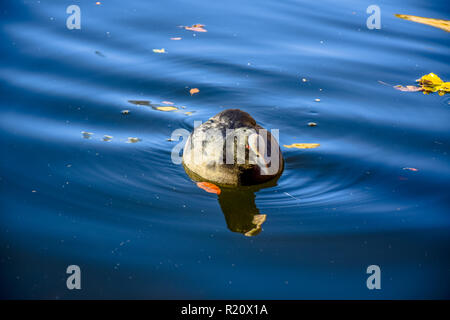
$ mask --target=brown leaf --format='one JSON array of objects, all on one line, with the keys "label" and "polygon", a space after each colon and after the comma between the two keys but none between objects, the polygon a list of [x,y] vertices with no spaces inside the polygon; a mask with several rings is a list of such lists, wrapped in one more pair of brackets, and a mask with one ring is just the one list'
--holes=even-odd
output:
[{"label": "brown leaf", "polygon": [[206,31],[208,30],[204,29],[205,25],[199,24],[194,24],[191,26],[185,26],[183,27],[187,30],[198,32],[208,32]]},{"label": "brown leaf", "polygon": [[415,86],[409,85],[405,86],[399,85],[395,86],[394,87],[394,88],[400,91],[409,92],[413,92],[422,91],[423,89],[423,88]]},{"label": "brown leaf", "polygon": [[197,88],[193,88],[191,89],[190,90],[190,94],[193,95],[201,91]]}]

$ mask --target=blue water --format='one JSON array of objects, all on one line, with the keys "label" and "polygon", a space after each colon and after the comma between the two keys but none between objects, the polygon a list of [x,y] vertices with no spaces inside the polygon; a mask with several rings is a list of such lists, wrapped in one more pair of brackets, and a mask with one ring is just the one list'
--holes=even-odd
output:
[{"label": "blue water", "polygon": [[[233,298],[237,299],[362,298],[450,298],[450,166],[449,97],[396,91],[391,85],[412,85],[416,79],[432,71],[449,82],[449,32],[396,18],[395,12],[449,20],[448,1],[298,1],[294,0],[100,1],[15,1],[0,3],[0,94],[1,98],[0,121],[1,156],[0,281],[1,298]],[[280,130],[280,141],[286,167],[276,186],[256,192],[256,206],[267,218],[259,235],[250,238],[228,229],[216,195],[198,188],[181,167],[171,162],[171,151],[177,142],[167,140],[176,128],[192,130],[195,120],[203,121],[227,108],[239,108],[250,113],[263,127]],[[66,267],[74,263],[82,268],[82,290],[66,289]],[[381,267],[381,290],[366,289],[366,268],[373,264]],[[73,3],[81,7],[81,30],[66,29],[67,7]],[[373,3],[381,7],[381,30],[368,30],[366,8]],[[148,106],[131,104],[127,100],[144,100],[159,105],[168,100],[180,109],[176,112],[160,112]],[[294,143],[321,143],[319,148],[303,150],[282,147]],[[207,32],[194,32],[178,27],[203,23]],[[136,143],[126,143],[129,136],[142,139]],[[199,88],[200,92],[191,96],[188,89]],[[92,133],[89,139],[83,138],[82,131]],[[111,141],[102,141],[104,135],[112,135]],[[153,53],[153,49],[165,49],[166,53]]]}]

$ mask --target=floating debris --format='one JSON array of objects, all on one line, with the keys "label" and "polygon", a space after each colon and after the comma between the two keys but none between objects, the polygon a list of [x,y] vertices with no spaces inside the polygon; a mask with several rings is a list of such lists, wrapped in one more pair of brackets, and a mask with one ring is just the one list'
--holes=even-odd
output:
[{"label": "floating debris", "polygon": [[424,89],[421,87],[409,85],[405,86],[399,85],[395,85],[394,88],[400,91],[409,92],[414,92],[421,91]]},{"label": "floating debris", "polygon": [[437,28],[441,29],[447,32],[450,32],[450,21],[448,20],[437,19],[420,17],[411,15],[395,14],[395,16],[402,19],[411,21],[431,26]]},{"label": "floating debris", "polygon": [[104,135],[103,140],[104,141],[111,141],[113,137],[114,136]]},{"label": "floating debris", "polygon": [[174,37],[170,38],[170,40],[179,41],[177,40],[182,40],[182,38],[180,37]]},{"label": "floating debris", "polygon": [[152,108],[159,111],[163,111],[166,112],[178,110],[179,109],[173,106],[156,106]]},{"label": "floating debris", "polygon": [[130,110],[123,110],[122,109],[121,114],[126,115],[128,115],[130,112]]},{"label": "floating debris", "polygon": [[96,54],[101,57],[105,57],[105,55],[99,51],[95,51],[95,55]]},{"label": "floating debris", "polygon": [[142,141],[142,139],[134,137],[128,137],[128,139],[126,143],[136,143],[140,141]]},{"label": "floating debris", "polygon": [[221,189],[217,186],[214,184],[207,182],[197,182],[197,187],[198,187],[204,190],[209,193],[214,193],[218,195],[220,195],[221,191]]},{"label": "floating debris", "polygon": [[406,168],[403,168],[403,170],[407,170],[415,172],[420,171],[416,168],[408,167],[404,167]]},{"label": "floating debris", "polygon": [[193,88],[189,91],[191,95],[191,96],[201,91],[197,88]]},{"label": "floating debris", "polygon": [[165,49],[163,48],[161,49],[153,49],[153,52],[156,53],[166,53]]},{"label": "floating debris", "polygon": [[437,92],[441,96],[445,95],[446,93],[450,93],[450,82],[445,82],[439,78],[436,74],[432,73],[423,76],[415,81],[419,83],[420,87],[411,85],[407,86],[398,85],[394,86],[394,88],[401,91],[412,92],[422,91],[425,95],[426,94]]},{"label": "floating debris", "polygon": [[284,147],[289,148],[307,149],[317,148],[321,145],[317,143],[294,143],[290,145],[284,145]]},{"label": "floating debris", "polygon": [[81,133],[84,139],[90,139],[93,134],[93,133],[82,131]]},{"label": "floating debris", "polygon": [[208,32],[206,31],[208,30],[204,29],[205,25],[199,24],[195,24],[191,26],[182,26],[184,29],[197,32]]},{"label": "floating debris", "polygon": [[302,78],[302,82],[307,82],[307,79],[306,78]]},{"label": "floating debris", "polygon": [[151,101],[145,100],[128,100],[129,103],[142,106],[151,106]]},{"label": "floating debris", "polygon": [[163,104],[173,105],[174,103],[170,101],[162,101]]},{"label": "floating debris", "polygon": [[321,100],[318,98],[317,97],[314,101],[316,102],[320,102]]},{"label": "floating debris", "polygon": [[187,112],[186,112],[183,114],[190,115],[194,113],[195,112],[189,111]]},{"label": "floating debris", "polygon": [[308,125],[308,126],[313,127],[317,126],[317,123],[313,122],[309,122]]}]

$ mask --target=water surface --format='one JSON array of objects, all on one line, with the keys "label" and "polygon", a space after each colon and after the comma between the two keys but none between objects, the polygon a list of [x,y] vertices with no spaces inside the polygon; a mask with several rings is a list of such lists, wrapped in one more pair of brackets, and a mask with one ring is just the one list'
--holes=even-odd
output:
[{"label": "water surface", "polygon": [[[439,29],[395,18],[395,12],[449,20],[447,1],[380,1],[382,30],[368,30],[366,25],[368,1],[185,1],[100,1],[40,1],[2,1],[0,29],[2,58],[0,62],[1,100],[0,133],[2,149],[1,168],[0,268],[1,298],[230,298],[241,299],[358,298],[450,298],[449,134],[449,97],[396,91],[391,85],[409,85],[430,71],[449,81],[449,34]],[[216,195],[200,190],[179,165],[171,163],[171,151],[177,142],[168,140],[176,128],[192,130],[195,120],[203,121],[227,108],[239,108],[251,114],[263,127],[280,130],[280,145],[296,143],[321,143],[319,148],[304,150],[283,148],[285,169],[276,186],[254,192],[257,213],[266,215],[260,234],[250,237],[230,230]],[[82,269],[82,291],[66,289],[66,268],[73,263]],[[80,31],[66,29],[66,7],[78,3],[82,14]],[[381,290],[366,289],[366,267],[379,264],[382,273]],[[150,106],[163,106],[162,101],[173,102],[179,112],[161,112]],[[178,27],[202,23],[208,32],[194,32]],[[129,100],[150,101],[148,105],[131,104]],[[191,96],[189,89],[200,88],[200,92]],[[135,143],[126,143],[129,137],[141,139]],[[164,48],[166,53],[152,52]],[[113,137],[103,142],[104,135]]]}]

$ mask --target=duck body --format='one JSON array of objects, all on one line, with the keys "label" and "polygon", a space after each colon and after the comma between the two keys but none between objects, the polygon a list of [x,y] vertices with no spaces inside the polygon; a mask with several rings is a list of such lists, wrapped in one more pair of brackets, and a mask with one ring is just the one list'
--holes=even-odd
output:
[{"label": "duck body", "polygon": [[273,180],[281,175],[284,167],[284,161],[278,143],[272,133],[262,127],[247,113],[238,109],[228,109],[219,113],[193,130],[186,142],[183,152],[183,165],[187,173],[195,180],[207,181],[224,186],[248,186],[261,184]]}]

